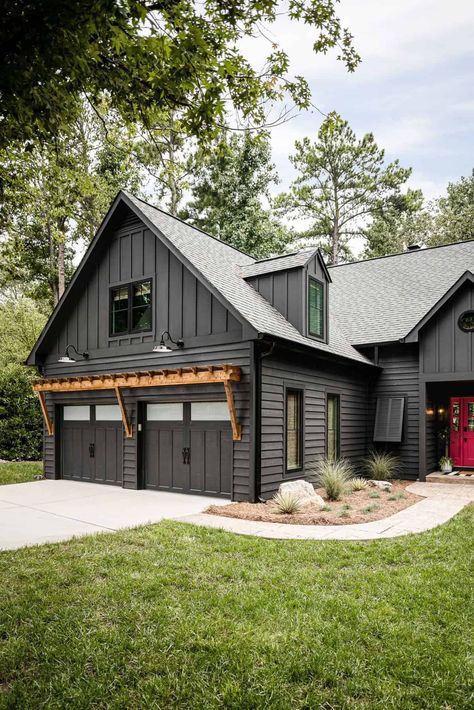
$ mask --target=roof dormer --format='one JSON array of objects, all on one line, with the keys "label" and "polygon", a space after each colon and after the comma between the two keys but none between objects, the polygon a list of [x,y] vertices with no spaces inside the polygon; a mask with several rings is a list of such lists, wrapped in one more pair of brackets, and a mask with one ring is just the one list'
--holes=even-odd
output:
[{"label": "roof dormer", "polygon": [[302,335],[323,342],[328,342],[328,285],[331,279],[319,249],[312,247],[297,252],[263,260],[241,267],[242,277],[291,323]]}]

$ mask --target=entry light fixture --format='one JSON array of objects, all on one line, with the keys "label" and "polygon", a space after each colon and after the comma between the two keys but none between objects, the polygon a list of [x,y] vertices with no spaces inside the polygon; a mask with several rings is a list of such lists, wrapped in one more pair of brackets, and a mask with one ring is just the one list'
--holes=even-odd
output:
[{"label": "entry light fixture", "polygon": [[171,334],[167,331],[163,331],[161,335],[160,343],[153,348],[153,352],[158,353],[163,353],[172,352],[172,348],[166,345],[166,342],[170,342],[174,344],[178,349],[182,349],[184,346],[184,342],[182,338],[177,339],[176,341],[172,339]]},{"label": "entry light fixture", "polygon": [[69,352],[70,349],[74,350],[76,354],[84,359],[88,359],[90,354],[86,351],[80,353],[73,344],[68,344],[66,347],[64,356],[60,357],[58,360],[59,363],[74,363],[78,360],[70,357]]}]

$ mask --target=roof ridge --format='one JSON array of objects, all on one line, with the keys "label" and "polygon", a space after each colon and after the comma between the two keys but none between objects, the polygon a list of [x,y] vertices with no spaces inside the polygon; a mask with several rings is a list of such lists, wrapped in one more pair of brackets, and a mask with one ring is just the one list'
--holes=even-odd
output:
[{"label": "roof ridge", "polygon": [[231,249],[252,259],[255,261],[255,257],[237,248],[223,240],[213,235],[177,216],[161,208],[154,205],[126,190],[122,190],[121,192],[155,210],[183,224],[187,227],[193,229],[218,242],[225,245]]},{"label": "roof ridge", "polygon": [[346,266],[352,266],[358,264],[399,256],[403,256],[411,254],[418,254],[437,249],[456,246],[462,244],[466,244],[474,241],[474,239],[467,239],[444,244],[421,247],[420,249],[408,250],[403,251],[376,257],[371,257],[367,259],[361,259],[350,262],[328,265],[328,269],[338,268]]}]

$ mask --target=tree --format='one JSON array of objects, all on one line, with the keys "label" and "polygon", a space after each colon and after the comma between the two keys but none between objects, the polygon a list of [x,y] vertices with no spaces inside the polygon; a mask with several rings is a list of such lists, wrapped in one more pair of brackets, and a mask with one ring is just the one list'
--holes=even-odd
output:
[{"label": "tree", "polygon": [[140,184],[140,170],[133,154],[134,148],[133,140],[125,129],[120,128],[112,115],[106,124],[85,104],[82,113],[67,132],[61,134],[47,144],[30,146],[26,149],[17,145],[0,153],[0,286],[22,281],[28,284],[30,295],[57,303],[72,272],[73,246],[79,240],[89,241],[95,233],[108,206],[119,189],[127,187],[137,192]]},{"label": "tree", "polygon": [[0,368],[13,364],[21,364],[25,361],[41,332],[46,320],[46,316],[39,308],[35,302],[27,298],[23,297],[16,301],[11,300],[0,302]]},{"label": "tree", "polygon": [[42,436],[43,428],[41,411],[37,397],[32,390],[32,379],[37,376],[30,368],[15,364],[11,364],[0,369],[0,459],[13,460],[40,460],[42,453]]},{"label": "tree", "polygon": [[423,195],[421,190],[409,190],[404,194],[400,194],[388,199],[386,203],[376,210],[373,215],[373,220],[365,231],[366,243],[364,254],[364,258],[372,258],[405,251],[408,246],[415,243],[422,245],[427,242],[430,220],[430,215],[423,206]]},{"label": "tree", "polygon": [[269,192],[270,186],[279,180],[271,159],[271,149],[267,134],[252,134],[247,132],[241,135],[224,136],[201,161],[192,189],[192,198],[182,215],[193,224],[235,247],[256,257],[262,257],[283,251],[289,239],[289,231],[272,216],[271,208],[263,203],[271,204]]},{"label": "tree", "polygon": [[432,206],[432,223],[428,243],[431,246],[466,240],[474,239],[474,169],[469,177],[462,177],[458,182],[448,184],[446,196],[438,199]]},{"label": "tree", "polygon": [[397,159],[388,165],[384,165],[384,151],[377,146],[373,134],[369,133],[359,140],[347,122],[336,113],[331,113],[324,121],[319,130],[317,139],[313,144],[308,137],[295,143],[296,153],[289,158],[299,173],[288,193],[278,196],[277,207],[291,217],[311,220],[311,226],[299,236],[305,239],[317,243],[327,255],[332,264],[351,257],[350,242],[352,238],[365,235],[366,220],[399,194],[401,185],[408,179],[412,169],[401,168]]},{"label": "tree", "polygon": [[[147,127],[152,126],[157,112],[180,110],[187,135],[212,135],[225,120],[230,105],[246,119],[261,122],[265,120],[265,102],[279,100],[286,92],[299,108],[307,107],[310,102],[309,86],[303,78],[289,76],[289,61],[285,52],[271,43],[264,69],[254,69],[239,47],[240,39],[254,35],[263,24],[273,23],[281,10],[279,0],[208,0],[204,3],[193,0],[160,0],[94,0],[90,2],[66,2],[60,0],[3,0],[0,34],[0,119],[2,126],[0,138],[4,146],[16,141],[50,138],[64,131],[81,112],[81,96],[85,95],[92,105],[105,92],[122,117],[133,122],[139,120]],[[314,52],[325,52],[337,46],[340,58],[352,72],[360,60],[352,45],[352,38],[335,13],[335,0],[289,0],[285,10],[292,21],[311,25],[315,31]]]}]

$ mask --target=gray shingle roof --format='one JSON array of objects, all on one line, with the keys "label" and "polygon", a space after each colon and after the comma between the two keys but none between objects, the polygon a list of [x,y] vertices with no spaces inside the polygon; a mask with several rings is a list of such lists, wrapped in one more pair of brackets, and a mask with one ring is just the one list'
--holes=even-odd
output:
[{"label": "gray shingle roof", "polygon": [[474,271],[474,240],[450,245],[419,250],[381,258],[330,267],[332,282],[330,289],[330,302],[337,321],[352,344],[380,343],[398,340],[406,336],[459,278],[468,270]]},{"label": "gray shingle roof", "polygon": [[264,274],[304,266],[317,251],[317,248],[307,248],[294,253],[283,255],[263,260],[256,261],[252,264],[242,265],[241,272],[244,278],[261,275]]},{"label": "gray shingle roof", "polygon": [[373,364],[350,345],[334,318],[330,314],[329,325],[329,344],[321,343],[305,337],[250,285],[242,277],[242,268],[255,264],[255,260],[223,242],[148,204],[128,193],[124,193],[138,211],[143,214],[203,276],[241,315],[257,332],[280,338],[310,347],[315,350],[337,355],[360,362]]}]

